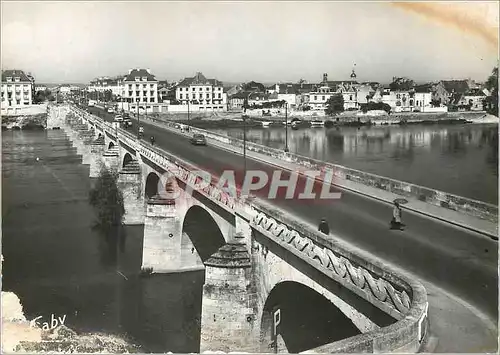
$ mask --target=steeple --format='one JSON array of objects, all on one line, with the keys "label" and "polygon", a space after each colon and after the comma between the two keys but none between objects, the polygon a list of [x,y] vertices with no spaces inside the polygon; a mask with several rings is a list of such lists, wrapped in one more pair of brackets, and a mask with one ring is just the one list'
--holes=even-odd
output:
[{"label": "steeple", "polygon": [[357,76],[356,77],[355,68],[356,64],[354,64],[352,71],[350,76],[352,80],[355,80]]}]

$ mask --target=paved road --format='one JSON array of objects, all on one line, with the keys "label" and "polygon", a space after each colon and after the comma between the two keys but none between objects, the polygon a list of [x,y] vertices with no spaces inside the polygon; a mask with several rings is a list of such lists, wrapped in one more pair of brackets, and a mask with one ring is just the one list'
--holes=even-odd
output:
[{"label": "paved road", "polygon": [[[498,318],[497,260],[498,256],[497,242],[451,225],[416,214],[404,212],[403,218],[407,226],[406,231],[397,231],[389,230],[388,223],[392,215],[392,206],[343,190],[342,199],[326,203],[320,200],[313,200],[306,203],[301,201],[280,199],[274,201],[276,205],[310,223],[317,224],[322,216],[327,218],[332,234],[402,268],[466,301],[485,313],[496,323]],[[205,147],[194,146],[184,137],[146,123],[141,122],[145,130],[145,137],[155,136],[157,145],[203,168],[219,174],[226,168],[243,169],[242,157],[209,145]],[[259,162],[247,159],[247,170],[276,170],[276,168]],[[113,116],[96,109],[90,109],[110,121]],[[134,121],[135,132],[137,127]]]}]

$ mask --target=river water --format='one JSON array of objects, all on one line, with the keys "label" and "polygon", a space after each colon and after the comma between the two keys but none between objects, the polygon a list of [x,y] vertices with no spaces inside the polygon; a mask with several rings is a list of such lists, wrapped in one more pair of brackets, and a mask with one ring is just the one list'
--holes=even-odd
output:
[{"label": "river water", "polygon": [[79,331],[105,332],[131,338],[147,352],[199,352],[199,324],[203,278],[203,271],[165,276],[160,287],[148,285],[145,293],[143,282],[138,276],[141,267],[143,226],[125,227],[119,235],[104,236],[92,228],[94,221],[93,211],[88,202],[88,193],[91,185],[88,166],[82,165],[82,161],[62,131],[2,131],[2,218],[3,290],[15,292],[19,296],[28,320],[42,315],[42,321],[50,322],[51,313],[62,318],[66,314],[65,324]]},{"label": "river water", "polygon": [[[494,204],[498,204],[498,125],[457,124],[455,125],[431,125],[385,126],[363,127],[311,128],[296,130],[288,129],[288,145],[290,151],[298,154],[368,172],[440,190],[462,196]],[[284,150],[286,136],[284,127],[268,127],[247,129],[247,139],[253,142]],[[243,131],[240,127],[229,129],[212,129],[221,133],[226,133],[230,136],[243,139]]]}]

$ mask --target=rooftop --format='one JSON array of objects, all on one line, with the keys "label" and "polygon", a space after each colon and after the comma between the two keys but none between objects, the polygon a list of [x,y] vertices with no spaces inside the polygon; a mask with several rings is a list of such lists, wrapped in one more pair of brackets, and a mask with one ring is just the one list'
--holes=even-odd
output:
[{"label": "rooftop", "polygon": [[7,77],[11,77],[13,81],[15,77],[19,77],[20,78],[20,82],[30,82],[30,81],[29,77],[21,70],[13,69],[11,70],[6,70],[2,71],[2,82],[6,82],[7,81]]},{"label": "rooftop", "polygon": [[137,77],[141,78],[146,77],[147,81],[154,81],[156,82],[157,80],[154,75],[153,75],[146,69],[131,69],[128,74],[125,76],[124,81],[135,81],[136,76]]},{"label": "rooftop", "polygon": [[192,85],[207,85],[218,86],[222,86],[222,82],[215,79],[207,79],[201,72],[197,72],[195,76],[190,78],[186,78],[181,81],[178,86],[181,87],[188,87]]}]

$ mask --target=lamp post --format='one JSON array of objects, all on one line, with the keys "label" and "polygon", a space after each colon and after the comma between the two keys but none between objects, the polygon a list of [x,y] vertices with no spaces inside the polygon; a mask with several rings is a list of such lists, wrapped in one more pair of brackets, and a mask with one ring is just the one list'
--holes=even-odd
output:
[{"label": "lamp post", "polygon": [[137,136],[139,140],[140,138],[140,124],[139,107],[139,100],[137,97],[136,102],[136,108],[138,123],[137,132]]},{"label": "lamp post", "polygon": [[288,102],[286,100],[285,102],[285,152],[287,152],[289,151],[288,146],[288,127],[287,110],[287,106]]},{"label": "lamp post", "polygon": [[187,115],[188,120],[188,124],[189,126],[190,118],[190,96],[189,91],[187,95],[188,95],[187,99],[188,98],[187,102],[188,104],[188,117]]},{"label": "lamp post", "polygon": [[243,149],[244,169],[244,174],[243,179],[245,178],[246,174],[246,130],[246,109],[248,105],[248,100],[246,99],[244,99],[244,107],[243,105],[244,110],[243,121],[244,121],[243,132]]}]

